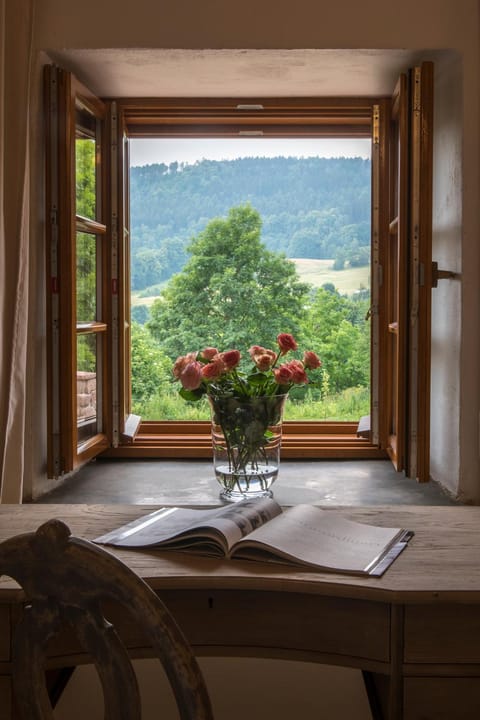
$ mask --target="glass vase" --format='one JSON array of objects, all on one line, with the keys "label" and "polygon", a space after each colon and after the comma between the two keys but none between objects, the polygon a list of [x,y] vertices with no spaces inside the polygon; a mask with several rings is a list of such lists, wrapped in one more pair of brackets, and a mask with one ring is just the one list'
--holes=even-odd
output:
[{"label": "glass vase", "polygon": [[247,498],[272,497],[271,487],[277,477],[280,463],[283,411],[287,395],[280,395],[243,398],[209,396],[211,410],[212,428],[213,461],[215,476],[221,487],[220,498],[228,502],[234,502]]}]

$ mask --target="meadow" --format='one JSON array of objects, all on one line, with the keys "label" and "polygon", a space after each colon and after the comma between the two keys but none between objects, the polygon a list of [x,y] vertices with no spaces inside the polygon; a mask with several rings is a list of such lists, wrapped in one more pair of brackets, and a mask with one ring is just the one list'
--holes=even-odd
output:
[{"label": "meadow", "polygon": [[[302,281],[316,287],[329,283],[334,285],[341,294],[350,295],[360,289],[366,289],[370,287],[370,267],[366,266],[357,268],[347,268],[340,270],[333,270],[333,259],[301,259],[291,259],[295,264],[299,275]],[[144,296],[144,292],[132,292],[131,299],[132,306],[141,305],[150,306],[155,300],[162,285],[160,283],[155,289],[155,294]]]}]

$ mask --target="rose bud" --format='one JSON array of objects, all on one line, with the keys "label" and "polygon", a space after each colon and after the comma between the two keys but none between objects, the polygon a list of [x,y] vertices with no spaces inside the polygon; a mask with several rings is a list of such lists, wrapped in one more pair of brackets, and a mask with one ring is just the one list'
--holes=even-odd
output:
[{"label": "rose bud", "polygon": [[291,350],[296,350],[298,346],[297,343],[291,334],[285,333],[281,333],[277,336],[277,340],[282,356]]},{"label": "rose bud", "polygon": [[208,363],[202,367],[202,377],[206,380],[214,381],[220,377],[226,370],[225,365],[222,360],[218,356],[218,358]]},{"label": "rose bud", "polygon": [[187,364],[180,375],[179,379],[184,389],[189,390],[195,390],[201,385],[202,379],[202,364],[195,360]]},{"label": "rose bud", "polygon": [[288,366],[284,364],[273,370],[275,380],[277,384],[282,385],[286,385],[292,382],[292,372]]},{"label": "rose bud", "polygon": [[305,384],[309,382],[308,377],[305,372],[303,364],[298,360],[293,360],[286,364],[292,375],[292,382],[295,384]]},{"label": "rose bud", "polygon": [[214,357],[219,354],[217,348],[211,347],[207,347],[203,349],[201,353],[201,357],[206,360],[209,361],[213,360]]},{"label": "rose bud", "polygon": [[174,377],[178,379],[184,370],[187,365],[191,362],[196,361],[197,353],[195,352],[191,352],[184,356],[179,356],[175,362],[172,370]]},{"label": "rose bud", "polygon": [[220,353],[220,357],[224,364],[227,371],[234,369],[239,363],[241,358],[241,353],[237,350],[231,350]]},{"label": "rose bud", "polygon": [[321,367],[322,363],[320,359],[315,352],[311,351],[304,351],[303,363],[305,368],[310,369],[316,369]]},{"label": "rose bud", "polygon": [[264,372],[268,371],[276,360],[276,353],[270,350],[265,350],[263,354],[260,354],[254,357],[253,359],[256,366],[260,372]]},{"label": "rose bud", "polygon": [[252,360],[255,361],[255,357],[264,353],[266,349],[261,346],[255,345],[253,345],[253,346],[249,348],[248,352]]}]

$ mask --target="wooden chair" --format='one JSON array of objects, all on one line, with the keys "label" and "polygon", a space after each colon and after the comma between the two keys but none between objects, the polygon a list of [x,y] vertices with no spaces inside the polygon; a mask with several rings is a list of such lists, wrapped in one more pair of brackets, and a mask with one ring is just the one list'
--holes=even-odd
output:
[{"label": "wooden chair", "polygon": [[65,622],[73,627],[80,643],[95,664],[103,688],[105,716],[108,720],[136,720],[141,717],[140,700],[136,676],[126,649],[113,626],[103,614],[102,605],[106,601],[123,604],[149,639],[156,655],[162,663],[173,691],[182,720],[212,720],[210,701],[201,673],[191,649],[169,611],[149,586],[113,554],[87,541],[72,536],[68,527],[60,520],[50,520],[33,532],[19,535],[0,543],[0,575],[8,575],[21,585],[27,597],[23,615],[15,630],[13,643],[12,680],[18,711],[25,720],[53,720],[52,708],[45,682],[45,658],[47,645]]}]

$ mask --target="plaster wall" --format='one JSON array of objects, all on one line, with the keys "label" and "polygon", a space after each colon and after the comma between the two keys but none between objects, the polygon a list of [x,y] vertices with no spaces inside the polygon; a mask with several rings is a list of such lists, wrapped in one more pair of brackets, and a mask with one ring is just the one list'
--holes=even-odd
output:
[{"label": "plaster wall", "polygon": [[[480,502],[479,461],[479,383],[477,370],[480,357],[478,324],[479,290],[478,204],[479,190],[479,5],[478,0],[405,0],[401,3],[382,0],[339,0],[335,3],[319,3],[315,0],[299,0],[293,5],[285,0],[245,0],[236,3],[217,0],[170,0],[160,3],[155,0],[85,0],[81,3],[64,0],[37,0],[36,49],[57,51],[69,48],[263,48],[348,48],[369,49],[382,48],[423,50],[427,60],[435,50],[450,49],[457,52],[456,60],[447,59],[437,80],[437,115],[438,137],[436,145],[437,168],[435,176],[435,213],[434,259],[451,267],[461,265],[461,281],[441,286],[433,297],[433,341],[438,353],[432,372],[432,474],[465,500]],[[38,436],[32,428],[32,488],[41,493],[46,481],[41,471],[36,475],[44,460]],[[35,387],[41,387],[44,349],[39,341],[38,356],[32,366]],[[41,423],[44,401],[36,392],[32,405],[32,423]]]},{"label": "plaster wall", "polygon": [[431,475],[453,494],[457,493],[458,474],[460,462],[459,422],[461,378],[460,373],[461,341],[461,319],[462,222],[462,77],[460,56],[452,53],[446,53],[435,61],[434,113],[433,226],[432,257],[440,269],[455,272],[456,278],[439,280],[437,288],[432,291],[431,406]]},{"label": "plaster wall", "polygon": [[476,37],[477,0],[405,0],[401,3],[391,0],[365,0],[361,4],[351,0],[338,0],[334,3],[300,0],[293,4],[287,0],[243,0],[239,2],[216,0],[165,0],[159,3],[154,0],[85,0],[81,3],[62,0],[38,0],[38,42],[44,48],[162,47],[171,48],[440,48],[467,47]]}]

